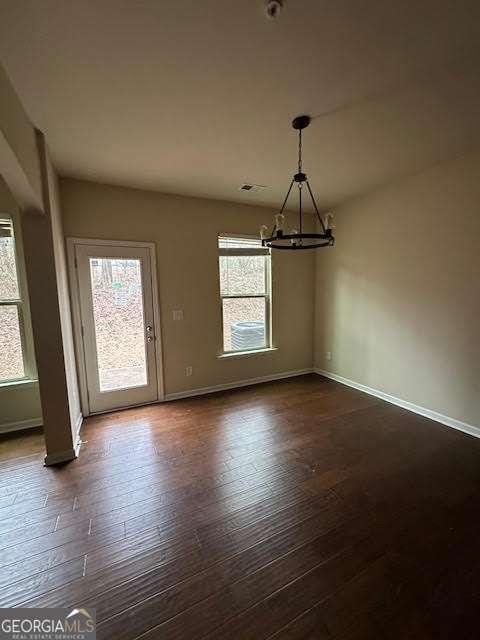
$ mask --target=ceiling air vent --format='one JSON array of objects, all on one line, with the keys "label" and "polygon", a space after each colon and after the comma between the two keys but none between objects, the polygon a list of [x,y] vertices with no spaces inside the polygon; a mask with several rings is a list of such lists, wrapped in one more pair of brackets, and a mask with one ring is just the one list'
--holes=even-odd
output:
[{"label": "ceiling air vent", "polygon": [[244,191],[255,192],[263,190],[267,188],[266,185],[261,185],[249,183],[243,183],[239,188],[239,190]]}]

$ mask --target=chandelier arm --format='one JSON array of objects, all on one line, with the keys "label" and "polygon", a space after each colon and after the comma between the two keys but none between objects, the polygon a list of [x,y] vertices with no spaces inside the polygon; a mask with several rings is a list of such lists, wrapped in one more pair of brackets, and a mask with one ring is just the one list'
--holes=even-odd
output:
[{"label": "chandelier arm", "polygon": [[289,196],[294,183],[294,179],[292,179],[283,203],[279,213],[283,213],[285,207]]},{"label": "chandelier arm", "polygon": [[327,230],[318,210],[318,209],[314,196],[310,187],[309,182],[310,181],[306,180],[307,187],[313,204],[314,206],[317,217],[321,224],[324,233],[326,234]]},{"label": "chandelier arm", "polygon": [[300,235],[302,232],[302,183],[299,183],[299,229]]}]

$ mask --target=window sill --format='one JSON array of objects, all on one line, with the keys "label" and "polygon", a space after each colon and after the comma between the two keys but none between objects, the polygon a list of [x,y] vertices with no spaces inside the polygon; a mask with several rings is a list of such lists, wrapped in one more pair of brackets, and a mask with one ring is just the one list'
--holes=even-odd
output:
[{"label": "window sill", "polygon": [[231,352],[218,355],[217,357],[220,359],[226,359],[242,357],[249,356],[266,353],[270,353],[276,351],[278,347],[270,347],[261,349],[246,351]]},{"label": "window sill", "polygon": [[6,390],[16,388],[20,388],[29,386],[33,386],[38,384],[38,379],[23,379],[19,380],[9,381],[4,382],[0,382],[0,390]]}]

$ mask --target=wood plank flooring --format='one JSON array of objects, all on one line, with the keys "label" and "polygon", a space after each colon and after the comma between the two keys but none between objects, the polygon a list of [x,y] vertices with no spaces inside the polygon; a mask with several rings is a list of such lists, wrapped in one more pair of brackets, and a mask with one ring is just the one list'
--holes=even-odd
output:
[{"label": "wood plank flooring", "polygon": [[361,640],[370,639],[478,639],[480,600],[480,500],[480,441],[326,379],[312,375],[212,395],[119,412],[89,419],[82,430],[83,446],[79,460],[59,468],[43,468],[43,439],[38,432],[0,439],[0,607],[95,606],[100,640],[275,639]]}]

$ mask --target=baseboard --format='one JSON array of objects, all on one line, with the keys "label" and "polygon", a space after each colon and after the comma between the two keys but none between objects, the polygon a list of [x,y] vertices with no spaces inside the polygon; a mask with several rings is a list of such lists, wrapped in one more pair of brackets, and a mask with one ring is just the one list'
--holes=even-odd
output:
[{"label": "baseboard", "polygon": [[80,449],[82,442],[80,434],[81,428],[83,424],[83,416],[81,412],[77,417],[76,424],[74,440],[74,447],[75,457],[78,457]]},{"label": "baseboard", "polygon": [[21,421],[17,421],[8,423],[0,424],[0,434],[5,433],[24,430],[38,427],[43,425],[42,418],[35,418]]},{"label": "baseboard", "polygon": [[79,414],[76,420],[75,428],[74,443],[72,448],[67,450],[52,454],[48,454],[45,456],[44,463],[45,466],[51,466],[68,462],[78,458],[79,453],[82,442],[80,436],[80,432],[83,421],[83,415]]},{"label": "baseboard", "polygon": [[185,391],[172,393],[165,396],[165,400],[168,401],[197,396],[204,395],[221,391],[249,386],[262,383],[308,374],[314,372],[313,368],[309,368],[305,369],[297,370],[263,376],[207,387],[198,388]]},{"label": "baseboard", "polygon": [[44,466],[50,466],[65,463],[74,460],[77,456],[75,448],[70,448],[70,449],[51,454],[47,454],[44,459]]},{"label": "baseboard", "polygon": [[81,444],[82,446],[82,441],[80,437],[78,435],[75,441],[73,449],[75,459],[78,458],[80,452]]},{"label": "baseboard", "polygon": [[412,412],[418,414],[455,429],[476,437],[480,437],[480,427],[471,425],[429,409],[396,397],[341,376],[315,367],[314,372],[320,375],[331,379],[335,381],[374,396],[403,408]]}]

